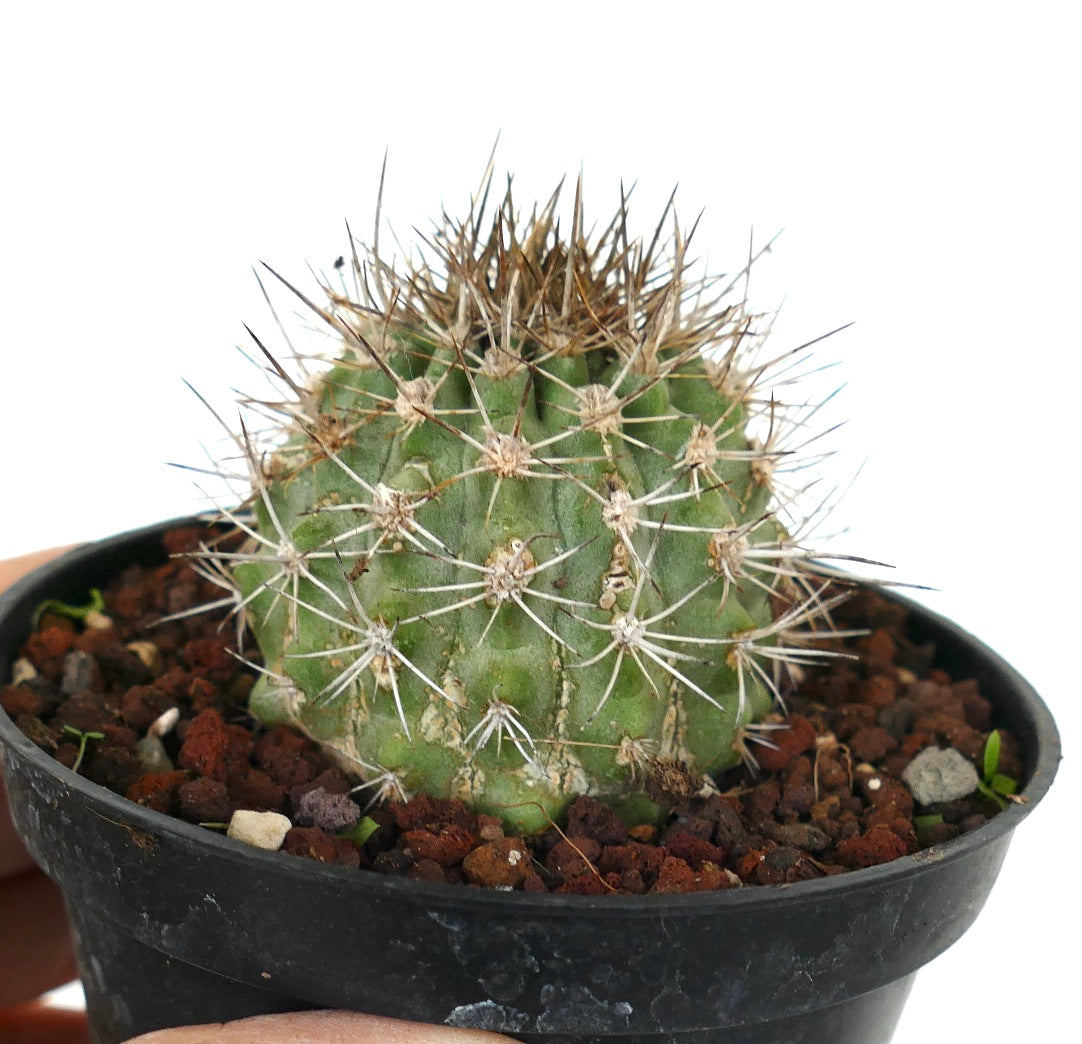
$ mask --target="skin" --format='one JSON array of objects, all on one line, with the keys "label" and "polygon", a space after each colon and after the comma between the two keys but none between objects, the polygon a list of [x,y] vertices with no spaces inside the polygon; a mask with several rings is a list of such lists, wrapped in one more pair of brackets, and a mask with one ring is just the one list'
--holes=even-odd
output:
[{"label": "skin", "polygon": [[[0,778],[0,1040],[7,1044],[89,1044],[85,1012],[53,1008],[38,1001],[42,993],[78,978],[60,890],[39,871],[17,837],[8,814],[7,796]],[[512,1039],[499,1034],[418,1024],[344,1011],[314,1011],[255,1017],[234,1022],[158,1030],[132,1039],[139,1044],[373,1044],[494,1044]],[[0,562],[0,590],[65,550],[54,549]]]}]

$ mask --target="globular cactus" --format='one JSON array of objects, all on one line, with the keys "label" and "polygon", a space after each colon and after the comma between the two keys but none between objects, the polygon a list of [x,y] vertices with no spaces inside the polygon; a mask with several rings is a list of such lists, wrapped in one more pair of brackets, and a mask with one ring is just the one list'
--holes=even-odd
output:
[{"label": "globular cactus", "polygon": [[372,247],[337,263],[340,289],[325,279],[326,302],[303,299],[335,339],[324,360],[300,359],[294,376],[271,360],[284,397],[247,406],[276,424],[258,443],[250,422],[238,437],[252,472],[251,521],[230,512],[250,537],[244,549],[220,556],[265,658],[251,708],[264,722],[296,724],[381,794],[455,796],[525,832],[543,827],[581,793],[594,795],[636,821],[655,817],[667,770],[692,780],[736,764],[778,697],[785,672],[806,663],[831,607],[794,513],[800,489],[782,481],[804,442],[809,406],[784,402],[766,386],[773,362],[762,362],[760,322],[723,281],[691,277],[686,240],[670,208],[648,243],[628,237],[625,200],[600,234],[587,233],[577,190],[568,235],[561,234],[556,195],[522,222],[508,193],[491,219],[482,218],[490,177],[464,221],[442,218],[421,259],[397,268]]}]

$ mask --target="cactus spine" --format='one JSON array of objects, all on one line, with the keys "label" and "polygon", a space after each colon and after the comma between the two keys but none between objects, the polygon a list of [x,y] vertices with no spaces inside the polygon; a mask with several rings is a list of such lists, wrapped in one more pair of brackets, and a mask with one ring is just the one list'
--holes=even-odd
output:
[{"label": "cactus spine", "polygon": [[251,518],[229,513],[250,535],[246,549],[217,558],[233,579],[265,660],[251,707],[266,723],[291,722],[326,745],[378,793],[456,796],[524,831],[543,827],[579,793],[595,794],[637,821],[658,813],[643,784],[661,767],[679,762],[695,777],[733,765],[776,700],[785,670],[799,667],[829,610],[794,513],[797,494],[780,481],[806,421],[768,393],[757,320],[721,281],[690,278],[686,239],[669,207],[648,244],[628,238],[625,201],[600,235],[588,236],[578,189],[567,236],[556,218],[558,193],[522,222],[508,192],[491,219],[482,217],[491,176],[462,222],[445,217],[428,243],[427,258],[398,271],[373,248],[338,264],[341,287],[325,279],[326,302],[304,300],[335,338],[325,360],[300,359],[297,377],[272,363],[283,399],[246,405],[275,428],[257,447],[246,423],[239,438],[252,476]]}]

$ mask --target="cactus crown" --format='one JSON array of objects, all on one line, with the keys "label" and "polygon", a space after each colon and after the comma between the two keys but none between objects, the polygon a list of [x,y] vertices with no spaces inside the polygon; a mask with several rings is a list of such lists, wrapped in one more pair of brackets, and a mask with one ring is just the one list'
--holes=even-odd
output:
[{"label": "cactus crown", "polygon": [[443,216],[418,260],[399,265],[355,244],[317,303],[295,291],[334,337],[331,352],[296,359],[294,375],[266,353],[283,398],[243,404],[271,428],[257,440],[248,420],[237,437],[251,472],[250,514],[226,512],[250,538],[240,552],[207,552],[255,632],[264,660],[251,708],[264,722],[292,722],[326,745],[379,796],[417,792],[458,797],[524,831],[542,827],[577,794],[590,792],[637,821],[657,815],[658,780],[675,764],[695,779],[737,763],[782,692],[786,673],[807,662],[831,609],[795,512],[802,488],[787,485],[802,465],[810,407],[786,405],[770,374],[789,372],[794,353],[763,361],[764,320],[732,297],[736,281],[691,276],[687,242],[670,203],[648,243],[628,236],[626,198],[601,232],[587,232],[579,184],[566,235],[557,216],[559,191],[522,221],[509,191],[486,219],[491,169],[463,221]]}]

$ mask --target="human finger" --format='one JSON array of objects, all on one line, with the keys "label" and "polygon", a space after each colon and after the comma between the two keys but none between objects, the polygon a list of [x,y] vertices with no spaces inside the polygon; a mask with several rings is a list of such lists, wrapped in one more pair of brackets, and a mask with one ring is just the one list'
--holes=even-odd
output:
[{"label": "human finger", "polygon": [[30,871],[0,881],[0,927],[3,943],[0,947],[0,1008],[25,1002],[78,977],[77,967],[71,950],[69,930],[61,892],[52,882],[38,871]]},{"label": "human finger", "polygon": [[72,544],[65,547],[46,549],[37,551],[9,559],[0,560],[0,592],[5,589],[17,580],[40,566],[45,564],[71,548]]},{"label": "human finger", "polygon": [[154,1031],[131,1039],[126,1044],[496,1044],[512,1041],[509,1037],[485,1031],[428,1025],[345,1011],[324,1010],[256,1016],[236,1021]]},{"label": "human finger", "polygon": [[0,1010],[0,1040],[5,1044],[89,1044],[89,1033],[85,1011],[55,1007],[36,1001]]},{"label": "human finger", "polygon": [[[0,879],[23,872],[35,866],[33,861],[19,840],[10,819],[7,799],[2,777],[0,777]],[[0,560],[0,593],[21,577],[63,553],[67,548],[54,548],[35,552],[15,558]]]}]

